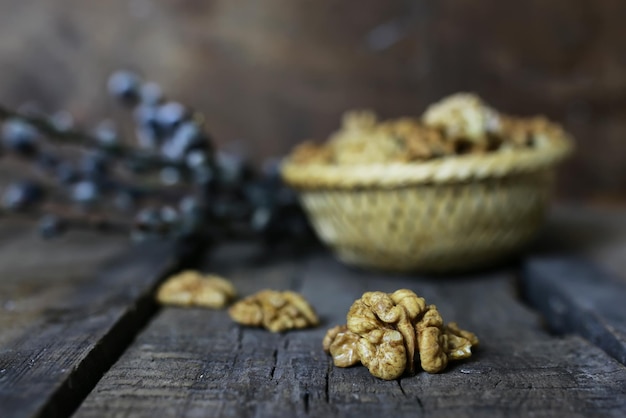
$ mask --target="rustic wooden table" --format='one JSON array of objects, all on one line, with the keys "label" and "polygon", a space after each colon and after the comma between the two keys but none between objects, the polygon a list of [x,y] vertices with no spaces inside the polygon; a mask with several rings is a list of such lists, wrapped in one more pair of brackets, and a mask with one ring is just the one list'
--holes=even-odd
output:
[{"label": "rustic wooden table", "polygon": [[[332,416],[546,416],[626,416],[626,274],[626,212],[560,208],[552,217],[539,244],[519,264],[485,272],[451,278],[387,275],[346,268],[322,250],[297,256],[261,257],[257,247],[241,246],[221,249],[201,259],[202,268],[231,277],[242,296],[263,288],[292,289],[302,292],[315,307],[323,322],[321,328],[277,334],[236,326],[225,312],[195,309],[158,308],[153,298],[155,288],[170,271],[193,262],[189,255],[177,253],[166,242],[132,248],[125,240],[75,233],[59,241],[41,242],[25,225],[5,225],[0,228],[0,417],[67,416],[87,417]],[[470,359],[449,366],[443,374],[431,375],[423,372],[394,381],[375,380],[364,367],[336,369],[320,347],[326,328],[343,322],[351,302],[367,290],[390,291],[408,287],[438,306],[444,318],[476,332],[482,343]]]}]

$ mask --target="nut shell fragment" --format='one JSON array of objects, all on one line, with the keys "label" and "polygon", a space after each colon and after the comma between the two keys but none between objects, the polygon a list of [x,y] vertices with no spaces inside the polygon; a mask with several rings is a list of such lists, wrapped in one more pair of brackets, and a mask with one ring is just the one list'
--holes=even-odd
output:
[{"label": "nut shell fragment", "polygon": [[166,305],[171,305],[189,307],[193,306],[217,309],[223,308],[236,297],[236,291],[231,282],[221,277],[214,275],[204,275],[198,271],[190,270],[186,270],[169,278],[162,284],[157,292],[157,298],[158,302]]},{"label": "nut shell fragment", "polygon": [[309,328],[319,324],[318,317],[308,302],[298,293],[290,291],[263,290],[236,303],[229,308],[229,314],[234,321],[247,326],[263,327],[273,332],[280,332],[295,329]]}]

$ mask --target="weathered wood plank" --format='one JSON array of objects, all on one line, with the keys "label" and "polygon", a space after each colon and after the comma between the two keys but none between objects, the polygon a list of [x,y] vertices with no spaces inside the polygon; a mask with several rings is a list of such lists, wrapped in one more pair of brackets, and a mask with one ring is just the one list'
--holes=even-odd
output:
[{"label": "weathered wood plank", "polygon": [[[301,291],[316,308],[323,321],[323,327],[278,335],[237,326],[230,321],[225,311],[206,311],[195,309],[163,309],[99,383],[77,411],[77,417],[210,416],[379,416],[383,415],[418,416],[432,415],[469,417],[487,413],[491,416],[584,416],[591,414],[621,417],[626,410],[626,368],[589,342],[577,336],[554,337],[544,331],[539,317],[517,299],[516,280],[511,272],[503,271],[453,279],[436,279],[396,276],[350,270],[323,254],[303,260],[292,260],[248,267],[245,257],[230,259],[235,264],[231,269],[208,263],[207,268],[230,274],[243,294],[265,287],[289,288]],[[326,328],[345,321],[345,315],[352,301],[368,289],[389,291],[403,287],[411,288],[438,306],[447,321],[455,321],[479,334],[482,344],[471,359],[451,366],[445,373],[434,375],[422,373],[395,381],[383,381],[373,378],[364,367],[336,369],[320,347]]]},{"label": "weathered wood plank", "polygon": [[[22,222],[11,224],[7,222],[2,224],[0,233],[0,346],[6,346],[11,340],[24,333],[26,328],[37,322],[43,315],[44,311],[54,304],[64,300],[73,290],[75,286],[88,279],[93,270],[94,265],[128,248],[126,240],[119,237],[104,236],[95,240],[93,235],[85,234],[74,234],[69,238],[62,238],[57,241],[43,241],[37,237],[31,225]],[[91,241],[92,245],[86,245]]]},{"label": "weathered wood plank", "polygon": [[563,255],[584,257],[600,265],[616,277],[626,281],[626,211],[623,207],[613,208],[570,206],[561,205],[553,208],[543,231],[532,251],[535,255]]},{"label": "weathered wood plank", "polygon": [[171,243],[156,243],[131,248],[126,238],[111,238],[89,233],[73,233],[59,241],[44,242],[34,236],[31,229],[20,229],[4,240],[0,254],[0,325],[0,417],[66,416],[73,411],[157,308],[151,297],[151,292],[161,276],[169,269],[173,268],[179,259]]},{"label": "weathered wood plank", "polygon": [[577,258],[537,258],[526,261],[523,272],[523,287],[524,296],[532,306],[541,312],[551,328],[560,333],[577,333],[600,347],[626,366],[626,283],[616,280],[596,265]]}]

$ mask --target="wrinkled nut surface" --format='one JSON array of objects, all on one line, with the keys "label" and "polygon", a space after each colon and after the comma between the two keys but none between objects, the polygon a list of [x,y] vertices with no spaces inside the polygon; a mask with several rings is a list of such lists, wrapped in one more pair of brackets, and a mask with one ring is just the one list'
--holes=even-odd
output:
[{"label": "wrinkled nut surface", "polygon": [[263,327],[273,332],[280,332],[292,329],[298,329],[312,327],[320,324],[317,316],[310,304],[298,293],[290,291],[263,290],[236,303],[229,308],[229,314],[234,321],[247,326]]},{"label": "wrinkled nut surface", "polygon": [[445,325],[435,305],[427,305],[424,299],[407,289],[401,289],[393,293],[375,292],[367,292],[351,306],[347,316],[347,325],[334,327],[327,332],[323,342],[324,350],[332,356],[335,365],[339,367],[347,367],[360,362],[367,367],[372,375],[387,380],[399,378],[403,373],[415,373],[416,355],[423,371],[436,374],[446,368],[448,361],[466,358],[471,355],[471,347],[478,345],[478,339],[473,333],[460,329],[455,322]]},{"label": "wrinkled nut surface", "polygon": [[462,137],[474,142],[480,142],[485,141],[488,134],[493,133],[500,133],[501,127],[501,121],[498,112],[488,106],[476,95],[465,93],[458,93],[433,104],[427,109],[423,115],[423,120],[425,124],[429,126],[443,129],[448,137]]},{"label": "wrinkled nut surface", "polygon": [[186,270],[169,278],[158,288],[157,297],[158,302],[162,304],[189,307],[193,306],[217,309],[223,308],[236,297],[236,291],[231,282],[221,277],[214,275],[204,275],[198,271]]},{"label": "wrinkled nut surface", "polygon": [[328,330],[323,340],[323,345],[324,351],[332,356],[334,364],[339,367],[348,367],[356,364],[360,362],[360,358],[358,354],[357,344],[360,339],[358,335],[348,330],[346,325],[340,325]]},{"label": "wrinkled nut surface", "polygon": [[296,147],[290,155],[289,160],[297,164],[350,165],[418,162],[466,154],[509,153],[517,150],[545,148],[556,142],[570,141],[569,136],[561,126],[543,117],[515,117],[500,112],[489,106],[477,95],[469,93],[457,93],[430,105],[420,117],[406,117],[380,121],[372,111],[350,111],[344,115],[341,127],[322,144],[308,141]]}]

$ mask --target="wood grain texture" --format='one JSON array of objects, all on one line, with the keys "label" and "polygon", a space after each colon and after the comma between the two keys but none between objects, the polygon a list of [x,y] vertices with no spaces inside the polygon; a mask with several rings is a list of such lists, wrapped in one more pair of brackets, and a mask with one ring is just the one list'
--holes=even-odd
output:
[{"label": "wood grain texture", "polygon": [[[556,337],[544,331],[539,317],[517,299],[515,277],[510,271],[489,272],[474,276],[444,279],[384,275],[348,269],[324,254],[251,266],[248,257],[237,249],[234,254],[215,255],[204,268],[230,275],[243,296],[264,287],[299,290],[314,305],[323,322],[321,328],[278,334],[241,327],[231,322],[226,311],[164,308],[102,379],[77,411],[76,417],[128,417],[173,416],[181,417],[246,416],[266,417],[281,416],[443,416],[470,417],[487,414],[491,416],[622,416],[626,410],[626,368],[589,342],[577,336]],[[423,372],[394,381],[384,381],[373,378],[364,367],[336,368],[321,349],[321,340],[328,327],[344,322],[349,305],[366,290],[390,291],[404,287],[412,289],[437,305],[446,321],[455,321],[478,334],[481,344],[472,358],[452,365],[442,374],[430,375]]]},{"label": "wood grain texture", "polygon": [[553,208],[541,235],[532,249],[532,254],[539,256],[559,257],[566,256],[573,256],[586,259],[600,266],[613,276],[626,282],[626,210],[622,207],[592,207],[559,205]]},{"label": "wood grain texture", "polygon": [[178,258],[170,243],[157,243],[131,248],[127,238],[106,238],[93,233],[72,233],[58,241],[45,242],[35,235],[32,224],[26,228],[9,225],[1,229],[0,270],[0,389],[0,416],[4,418],[41,416],[52,417],[69,415],[126,346],[156,308],[150,295],[157,282],[168,269],[173,268]]},{"label": "wood grain texture", "polygon": [[603,349],[626,366],[626,283],[616,280],[598,266],[574,257],[562,258],[532,258],[524,262],[523,277],[523,291],[525,299],[542,314],[551,328],[560,333],[577,333]]}]

